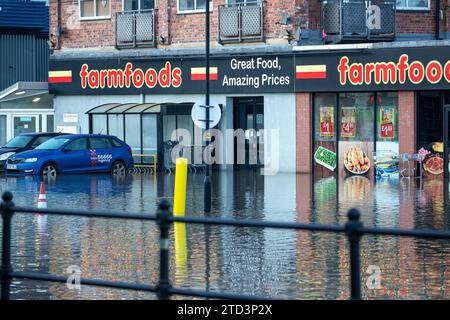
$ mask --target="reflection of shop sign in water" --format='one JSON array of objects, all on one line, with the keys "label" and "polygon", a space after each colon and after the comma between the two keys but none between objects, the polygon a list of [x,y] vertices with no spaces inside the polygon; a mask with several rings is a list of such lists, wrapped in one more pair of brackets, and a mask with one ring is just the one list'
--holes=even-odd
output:
[{"label": "reflection of shop sign in water", "polygon": [[395,138],[395,132],[394,128],[395,118],[395,112],[393,108],[391,107],[384,107],[380,108],[380,137],[382,138],[391,139]]},{"label": "reflection of shop sign in water", "polygon": [[320,136],[327,137],[332,137],[334,134],[334,108],[332,107],[320,107]]},{"label": "reflection of shop sign in water", "polygon": [[315,162],[319,164],[332,171],[334,171],[336,167],[336,153],[333,152],[321,146],[319,146],[314,155],[314,158]]},{"label": "reflection of shop sign in water", "polygon": [[356,108],[354,107],[342,107],[341,110],[341,137],[355,137],[356,135]]}]

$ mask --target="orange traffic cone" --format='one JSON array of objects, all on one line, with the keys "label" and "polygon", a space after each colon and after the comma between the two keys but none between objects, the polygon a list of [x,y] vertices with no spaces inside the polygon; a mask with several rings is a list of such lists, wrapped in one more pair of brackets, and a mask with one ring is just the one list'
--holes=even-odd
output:
[{"label": "orange traffic cone", "polygon": [[47,201],[44,186],[44,182],[41,182],[40,187],[38,202],[38,208],[42,208],[46,209],[47,207]]}]

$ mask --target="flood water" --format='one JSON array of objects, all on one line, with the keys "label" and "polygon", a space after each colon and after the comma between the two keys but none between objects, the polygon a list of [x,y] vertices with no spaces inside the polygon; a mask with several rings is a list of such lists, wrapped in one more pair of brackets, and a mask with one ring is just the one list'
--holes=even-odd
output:
[{"label": "flood water", "polygon": [[[296,299],[347,299],[349,295],[348,248],[345,236],[315,232],[193,225],[188,225],[184,234],[183,230],[171,231],[171,281],[174,286]],[[261,177],[257,171],[213,172],[213,216],[313,223],[345,223],[347,210],[352,207],[361,208],[363,224],[373,226],[450,230],[442,179],[401,179],[395,178],[373,181],[363,177],[353,177],[345,179],[328,178],[313,182],[309,175],[282,174]],[[158,230],[153,222],[16,214],[13,220],[13,264],[15,270],[38,271],[66,276],[68,266],[79,266],[83,277],[156,284],[158,277]],[[381,271],[381,283],[378,289],[363,288],[364,298],[372,299],[450,299],[450,242],[446,241],[378,236],[364,236],[361,245],[362,284],[367,280],[366,270],[370,266],[377,266]],[[49,208],[67,208],[141,212],[154,213],[160,200],[165,197],[172,201],[174,175],[161,174],[156,178],[150,175],[131,175],[123,179],[114,179],[109,174],[97,175],[66,175],[45,184]],[[11,299],[155,299],[154,294],[87,286],[70,290],[65,285],[23,280],[13,280]],[[40,180],[32,177],[0,177],[0,191],[12,190],[16,205],[36,206]],[[201,216],[203,205],[203,174],[191,174],[188,179],[187,214]]]}]

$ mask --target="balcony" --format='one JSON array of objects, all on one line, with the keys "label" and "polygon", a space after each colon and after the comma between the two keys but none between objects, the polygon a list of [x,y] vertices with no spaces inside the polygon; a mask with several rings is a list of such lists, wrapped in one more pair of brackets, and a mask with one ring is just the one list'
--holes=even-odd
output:
[{"label": "balcony", "polygon": [[322,38],[325,43],[335,43],[389,41],[394,41],[396,34],[396,0],[324,0],[321,4],[321,22]]},{"label": "balcony", "polygon": [[118,12],[116,14],[116,46],[118,49],[125,48],[150,47],[154,47],[156,43],[155,36],[155,10],[151,9],[147,10],[142,10]]},{"label": "balcony", "polygon": [[219,34],[219,43],[230,43],[256,41],[264,41],[263,20],[263,4],[259,1],[247,1],[244,3],[233,3],[219,6],[218,14],[219,14],[218,28]]}]

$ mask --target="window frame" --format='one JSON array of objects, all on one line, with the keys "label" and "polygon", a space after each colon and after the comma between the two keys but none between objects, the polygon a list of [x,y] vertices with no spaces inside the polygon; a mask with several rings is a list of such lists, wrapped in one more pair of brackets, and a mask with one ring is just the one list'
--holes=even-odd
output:
[{"label": "window frame", "polygon": [[[406,7],[401,6],[397,6],[396,9],[398,11],[430,11],[431,9],[431,0],[426,0],[427,2],[427,7],[414,7],[404,6]],[[409,1],[409,0],[405,0],[406,2],[407,5]]]},{"label": "window frame", "polygon": [[86,17],[82,17],[81,14],[81,2],[82,4],[83,0],[78,0],[79,18],[80,21],[99,20],[104,20],[111,19],[111,0],[107,0],[109,1],[109,15],[107,16],[97,16],[97,1],[102,1],[100,0],[91,0],[94,1],[94,16]]},{"label": "window frame", "polygon": [[[177,14],[189,14],[202,13],[206,12],[206,9],[202,9],[184,10],[180,10],[180,3],[179,5],[180,0],[177,0]],[[213,0],[209,0],[210,2],[210,12],[213,12],[213,6],[214,2]],[[195,8],[197,5],[197,1],[199,0],[194,0],[195,2]]]}]

